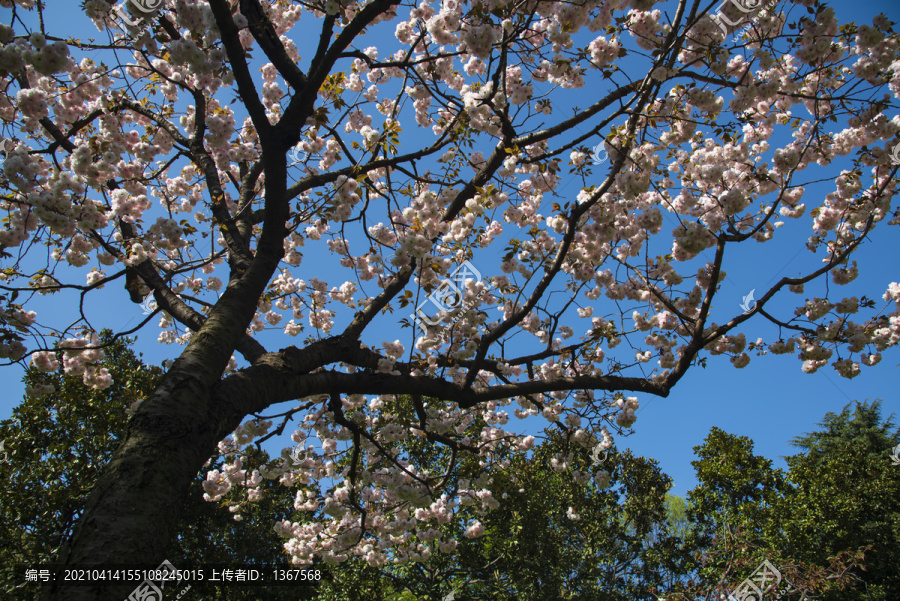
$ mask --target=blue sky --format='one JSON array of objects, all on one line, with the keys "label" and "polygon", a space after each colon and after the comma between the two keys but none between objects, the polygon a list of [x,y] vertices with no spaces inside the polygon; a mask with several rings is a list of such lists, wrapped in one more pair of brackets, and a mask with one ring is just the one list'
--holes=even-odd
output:
[{"label": "blue sky", "polygon": [[[776,466],[785,466],[779,457],[794,453],[787,441],[814,428],[828,410],[836,412],[852,400],[883,399],[885,415],[900,411],[900,404],[895,393],[900,355],[895,348],[885,353],[884,361],[872,368],[865,368],[853,381],[841,378],[829,366],[810,376],[800,370],[801,362],[794,357],[754,356],[748,368],[734,369],[726,356],[710,357],[706,368],[692,368],[666,399],[643,395],[633,436],[616,439],[620,448],[628,447],[636,454],[657,459],[663,470],[675,479],[673,494],[684,495],[696,482],[692,467],[693,447],[700,444],[712,426],[754,439],[757,453],[775,460]],[[798,238],[787,237],[793,246],[776,243],[741,248],[729,261],[725,280],[716,299],[712,316],[721,316],[720,322],[739,313],[741,299],[753,288],[760,292],[784,275],[793,275],[816,260],[799,251]],[[896,257],[900,257],[900,238],[881,236],[864,245],[857,257],[863,274],[849,287],[839,292],[880,299],[889,282],[900,280]],[[121,287],[101,291],[96,302],[86,308],[96,327],[107,327],[117,331],[134,327],[142,318],[140,306],[130,303]],[[52,10],[48,12],[48,30],[86,37],[97,37],[97,31],[78,8],[78,3],[51,0]],[[831,2],[841,22],[870,23],[873,16],[881,12],[900,23],[900,8],[895,1],[881,0],[855,3]],[[176,356],[181,347],[157,344],[158,328],[153,323],[140,332],[136,349],[143,353],[145,362],[156,364]],[[0,381],[7,393],[0,401],[0,418],[7,418],[22,396],[21,368],[16,366],[0,368]],[[775,330],[758,315],[742,326],[749,341],[761,336],[770,341]],[[50,311],[63,313],[72,308],[59,306],[59,297],[37,297],[32,308],[45,315]],[[307,256],[298,276],[307,279],[328,270],[327,264]],[[383,324],[368,342],[397,339],[395,330]],[[796,233],[802,241],[808,234],[808,220],[799,220]],[[270,349],[285,345],[283,336],[273,335]],[[0,9],[0,21],[8,23],[9,9]],[[582,106],[595,99],[586,95]],[[807,191],[807,202],[817,202]],[[811,286],[806,296],[816,295]]]}]

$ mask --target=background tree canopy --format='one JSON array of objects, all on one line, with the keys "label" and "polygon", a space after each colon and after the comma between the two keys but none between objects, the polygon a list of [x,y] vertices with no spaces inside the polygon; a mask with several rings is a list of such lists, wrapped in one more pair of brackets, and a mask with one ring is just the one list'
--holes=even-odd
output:
[{"label": "background tree canopy", "polygon": [[[252,589],[195,586],[191,594],[210,601],[298,600],[337,601],[471,599],[595,599],[600,600],[713,599],[732,590],[766,558],[798,587],[784,598],[798,598],[801,590],[822,601],[895,599],[900,587],[892,559],[900,549],[898,524],[900,473],[885,452],[900,442],[892,417],[882,419],[880,402],[848,405],[841,414],[826,414],[819,431],[799,436],[794,441],[801,453],[788,458],[788,472],[771,468],[771,461],[753,454],[753,442],[714,428],[696,451],[695,467],[700,484],[684,499],[667,494],[671,481],[652,460],[612,449],[604,456],[588,453],[561,429],[549,429],[531,452],[509,451],[490,467],[495,476],[488,488],[500,504],[491,512],[469,502],[437,529],[459,534],[478,521],[481,535],[462,539],[455,552],[441,552],[421,562],[375,567],[358,558],[336,565],[316,564],[326,575],[317,588]],[[161,369],[144,364],[129,347],[130,339],[113,340],[110,331],[100,335],[112,350],[100,363],[120,384],[100,392],[85,385],[80,377],[31,369],[25,377],[28,387],[52,384],[57,392],[37,400],[27,397],[0,429],[12,462],[0,465],[0,554],[5,598],[32,601],[37,592],[9,568],[57,561],[61,541],[69,537],[89,491],[125,433],[133,392],[161,377]],[[234,491],[215,504],[202,500],[205,469],[194,478],[175,540],[165,555],[177,567],[230,563],[251,563],[289,567],[289,556],[273,527],[283,519],[316,523],[322,516],[298,511],[281,491],[282,483],[264,479],[260,498],[250,503]],[[412,439],[399,445],[399,454],[424,471],[443,464],[441,455],[426,440]],[[453,479],[484,478],[477,458],[457,462]],[[271,460],[265,450],[249,449],[245,464],[255,468]],[[214,456],[209,466],[221,468],[221,457]]]}]

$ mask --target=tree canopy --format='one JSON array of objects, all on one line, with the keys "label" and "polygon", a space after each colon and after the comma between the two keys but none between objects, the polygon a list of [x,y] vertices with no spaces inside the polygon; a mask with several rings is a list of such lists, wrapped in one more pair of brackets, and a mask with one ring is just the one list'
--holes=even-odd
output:
[{"label": "tree canopy", "polygon": [[699,460],[693,462],[700,484],[688,494],[690,522],[695,526],[694,536],[687,536],[688,544],[704,549],[708,560],[698,573],[708,587],[725,573],[748,574],[765,558],[778,565],[800,587],[814,592],[809,597],[825,601],[886,600],[898,598],[900,587],[895,559],[899,551],[900,471],[887,457],[900,440],[900,431],[893,423],[892,416],[881,418],[881,401],[846,406],[840,414],[828,413],[820,424],[824,429],[796,437],[793,442],[802,452],[786,458],[788,470],[773,469],[770,460],[753,454],[753,441],[713,428],[703,445],[694,448]]},{"label": "tree canopy", "polygon": [[[808,374],[827,366],[850,379],[900,341],[900,282],[855,258],[863,243],[900,224],[895,195],[900,156],[900,37],[883,14],[869,24],[839,23],[832,8],[817,0],[732,3],[638,0],[443,0],[439,3],[390,0],[129,0],[114,9],[106,0],[86,0],[81,9],[102,35],[94,40],[51,18],[53,0],[1,0],[11,18],[0,26],[0,108],[5,156],[0,184],[0,359],[76,376],[99,391],[115,385],[113,373],[99,364],[114,342],[100,339],[105,303],[136,303],[147,312],[134,331],[155,329],[161,343],[184,345],[155,388],[144,393],[112,458],[99,476],[60,559],[67,564],[161,561],[178,528],[181,507],[198,471],[218,449],[224,464],[209,471],[202,487],[210,503],[238,493],[255,503],[266,481],[310,485],[293,506],[321,517],[278,525],[295,565],[363,559],[372,567],[420,562],[463,539],[433,528],[465,502],[489,512],[503,505],[489,491],[495,458],[535,445],[513,419],[546,418],[586,450],[612,448],[614,435],[632,427],[641,395],[667,396],[690,369],[722,354],[737,369],[762,352],[794,357]],[[728,268],[776,248],[805,254],[796,276],[782,276],[746,296],[740,310],[717,294]],[[249,469],[247,447],[286,431],[305,450],[301,463],[288,462],[289,449]],[[427,441],[443,462],[426,470],[413,464],[394,447],[412,437]],[[120,599],[127,588],[60,587],[54,600]],[[877,294],[856,289],[854,281],[868,267],[880,281]],[[479,458],[482,474],[455,479],[457,462]],[[43,385],[28,390],[36,399],[53,391]],[[465,536],[484,534],[472,523]]]},{"label": "tree canopy", "polygon": [[[899,440],[891,418],[882,419],[880,401],[826,415],[819,430],[794,439],[803,452],[788,458],[789,470],[772,469],[772,462],[753,453],[753,441],[713,428],[696,453],[697,484],[686,500],[667,494],[672,482],[654,461],[612,448],[601,456],[586,449],[560,428],[549,428],[531,451],[508,450],[493,459],[490,482],[481,473],[484,461],[471,456],[454,464],[452,481],[480,478],[497,502],[492,512],[470,498],[424,534],[460,535],[458,548],[445,547],[421,561],[407,561],[374,567],[358,556],[336,565],[316,564],[325,576],[316,588],[234,588],[193,583],[191,593],[207,601],[266,601],[308,599],[327,601],[486,599],[589,599],[620,600],[668,598],[708,601],[733,592],[762,561],[771,561],[784,575],[783,599],[801,599],[804,593],[826,601],[867,600],[890,601],[900,592],[891,560],[900,549],[900,534],[896,530],[900,473],[883,452]],[[55,391],[38,399],[27,398],[0,427],[0,438],[9,444],[10,461],[0,463],[0,587],[6,598],[24,601],[37,599],[35,583],[22,583],[21,566],[55,562],[100,473],[124,436],[134,391],[161,378],[163,371],[143,363],[124,342],[103,331],[99,337],[111,350],[97,365],[108,370],[117,384],[100,391],[84,384],[80,376],[27,370],[28,387],[53,385]],[[202,500],[205,469],[223,469],[223,460],[217,453],[192,481],[173,540],[164,555],[173,565],[184,569],[225,563],[288,566],[289,547],[272,526],[287,520],[311,525],[325,518],[323,507],[311,512],[299,510],[274,479],[263,479],[252,502],[235,489],[214,504]],[[445,462],[448,451],[416,436],[397,443],[397,452],[419,470],[431,471]],[[257,469],[272,460],[267,452],[252,447],[240,458],[246,470]],[[312,489],[296,481],[290,487],[302,499]],[[412,399],[401,396],[398,410],[413,412]],[[404,519],[421,518],[422,508],[398,516]],[[481,426],[473,421],[466,432],[476,434]]]},{"label": "tree canopy", "polygon": [[[30,368],[24,377],[28,388],[53,386],[54,391],[39,398],[27,398],[14,410],[13,419],[0,423],[0,436],[9,452],[9,460],[0,464],[0,564],[0,588],[6,600],[33,601],[36,597],[36,583],[23,582],[22,567],[57,563],[62,543],[71,538],[73,526],[84,509],[88,495],[125,434],[128,415],[143,390],[153,389],[164,371],[146,363],[130,349],[131,339],[112,340],[112,332],[100,332],[101,343],[108,343],[106,355],[97,365],[110,373],[114,384],[101,391],[84,384],[81,376],[67,375],[61,366],[54,374]],[[272,526],[276,520],[297,517],[289,499],[272,492],[279,484],[266,480],[264,497],[251,504],[236,498],[225,499],[216,504],[203,501],[202,474],[197,474],[181,506],[181,518],[165,556],[174,566],[183,569],[198,565],[255,563],[286,567],[290,566]],[[205,592],[207,601],[253,601],[258,590],[221,587]],[[265,598],[274,601],[282,599],[298,600],[298,589],[268,590]],[[254,452],[248,460],[255,463],[268,461],[267,454]],[[211,457],[211,467],[221,468],[222,459]]]},{"label": "tree canopy", "polygon": [[[608,598],[610,594],[623,601],[662,587],[667,574],[682,563],[678,536],[669,533],[666,492],[672,483],[651,460],[612,450],[597,478],[571,480],[570,469],[591,465],[595,460],[582,445],[568,443],[563,433],[550,431],[531,457],[522,451],[509,453],[508,464],[490,488],[505,503],[490,514],[470,504],[437,529],[462,533],[475,519],[483,524],[484,536],[463,539],[458,553],[440,552],[427,565],[411,563],[372,568],[360,560],[327,567],[327,576],[316,590],[203,589],[203,598],[212,601],[274,600],[283,598],[297,601],[298,593],[321,601],[383,599],[443,599],[456,590],[460,598],[479,599]],[[116,384],[102,391],[86,386],[79,376],[66,375],[61,367],[52,375],[30,367],[25,378],[29,387],[52,385],[55,391],[38,399],[28,398],[14,411],[14,419],[0,425],[0,437],[8,443],[12,462],[0,468],[0,559],[3,566],[1,587],[6,598],[33,601],[36,585],[24,582],[14,568],[54,562],[101,470],[126,432],[126,417],[138,391],[161,377],[161,369],[145,365],[124,340],[113,341],[98,366],[108,370]],[[188,493],[175,539],[165,554],[171,564],[181,568],[224,563],[287,566],[287,556],[272,525],[283,519],[310,521],[322,516],[303,516],[272,480],[262,481],[260,498],[248,503],[235,491],[216,503],[203,502],[202,470]],[[398,445],[414,464],[426,470],[440,464],[443,458],[425,442],[414,438]],[[477,477],[480,466],[475,459],[456,464],[457,477]],[[267,463],[267,452],[251,449],[243,459],[249,468]],[[209,461],[218,470],[223,462],[217,456]],[[110,342],[110,331],[100,334],[101,342]]]}]

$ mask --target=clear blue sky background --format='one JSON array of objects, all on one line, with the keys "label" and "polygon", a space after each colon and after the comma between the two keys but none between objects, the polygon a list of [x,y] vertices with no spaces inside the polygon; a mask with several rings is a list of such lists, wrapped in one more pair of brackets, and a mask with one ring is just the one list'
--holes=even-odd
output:
[{"label": "clear blue sky background", "polygon": [[[830,366],[810,376],[800,371],[801,362],[794,357],[754,357],[747,369],[735,370],[726,356],[710,357],[707,368],[693,368],[667,399],[643,395],[633,436],[616,440],[620,448],[629,447],[635,454],[656,458],[664,471],[674,478],[673,494],[684,495],[697,483],[691,466],[694,445],[700,445],[712,426],[754,439],[757,453],[775,460],[776,466],[785,466],[780,457],[795,452],[788,443],[791,438],[814,429],[827,411],[837,412],[853,399],[883,399],[885,414],[900,412],[896,391],[900,353],[895,349],[886,352],[881,364],[873,368],[864,368],[861,375],[851,381],[839,377]],[[811,264],[806,254],[797,255],[798,244],[809,235],[807,219],[797,224],[797,237],[786,236],[793,246],[776,243],[744,247],[729,263],[728,274],[719,293],[713,315],[720,315],[720,323],[740,312],[739,302],[752,289],[762,290],[784,275],[794,275]],[[900,241],[894,232],[893,238],[882,236],[865,245],[857,257],[863,274],[855,283],[837,292],[880,299],[889,281],[900,281],[897,259],[900,255]],[[95,326],[121,331],[135,326],[142,317],[140,308],[129,301],[123,289],[118,287],[101,291],[87,311]],[[77,2],[49,1],[47,30],[85,38],[97,37],[97,30],[81,12]],[[841,22],[871,23],[871,18],[880,12],[900,23],[900,5],[894,0],[831,3]],[[154,322],[140,333],[136,347],[148,363],[158,364],[164,359],[176,357],[181,347],[159,345],[156,340],[159,331]],[[0,402],[0,418],[6,418],[22,398],[21,367],[0,367],[0,384],[5,392]],[[750,342],[760,336],[771,341],[774,330],[757,315],[742,328]],[[59,296],[37,297],[33,307],[39,315],[66,311]],[[298,275],[306,279],[317,275],[311,255],[307,255]],[[396,332],[385,328],[369,339],[375,343],[396,338]],[[288,344],[283,336],[266,337],[274,342],[272,349]],[[9,22],[9,9],[0,9],[0,22]],[[808,190],[805,202],[817,205],[820,197],[813,197]],[[582,107],[593,99],[588,89]],[[817,293],[809,286],[806,297]]]}]

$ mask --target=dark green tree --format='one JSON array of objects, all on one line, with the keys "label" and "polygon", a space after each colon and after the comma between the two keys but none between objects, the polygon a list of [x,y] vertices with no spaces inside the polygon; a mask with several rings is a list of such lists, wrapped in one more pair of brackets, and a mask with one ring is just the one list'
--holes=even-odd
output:
[{"label": "dark green tree", "polygon": [[[0,424],[0,439],[4,442],[10,461],[0,464],[0,554],[3,566],[51,561],[55,557],[60,544],[71,536],[73,526],[83,510],[86,496],[96,481],[102,467],[118,445],[128,419],[127,408],[155,387],[163,371],[157,367],[145,365],[127,346],[133,341],[119,339],[107,352],[102,364],[114,376],[114,384],[105,390],[96,390],[85,385],[80,376],[65,375],[61,366],[56,373],[44,373],[29,368],[23,380],[29,390],[36,391],[52,386],[53,393],[28,395],[13,411],[13,418]],[[111,343],[110,332],[104,332],[101,341]]]},{"label": "dark green tree", "polygon": [[[34,599],[36,589],[15,585],[22,580],[13,570],[16,566],[55,562],[60,545],[69,537],[101,470],[122,439],[129,423],[128,409],[155,389],[163,370],[143,362],[130,347],[134,340],[126,338],[114,339],[109,331],[101,334],[101,343],[108,346],[99,367],[110,371],[114,384],[103,391],[85,385],[80,376],[66,375],[62,367],[51,374],[28,368],[23,380],[30,393],[14,411],[12,418],[0,424],[0,437],[9,461],[0,462],[0,566],[0,587],[6,599]],[[272,526],[277,519],[297,519],[289,498],[274,493],[279,484],[265,479],[261,485],[263,495],[259,502],[240,504],[240,523],[228,507],[237,504],[228,498],[214,504],[202,500],[203,470],[191,484],[190,494],[185,498],[178,535],[165,556],[176,568],[185,569],[202,564],[225,563],[264,563],[289,566]],[[207,600],[239,601],[291,599],[312,596],[313,590],[240,588],[194,589]],[[249,469],[269,459],[263,450],[246,458]],[[209,470],[221,464],[218,457],[211,457]]]},{"label": "dark green tree", "polygon": [[852,404],[847,404],[839,415],[829,411],[818,425],[825,429],[794,438],[790,444],[804,450],[810,461],[824,461],[826,457],[840,454],[848,443],[865,450],[874,457],[884,459],[900,441],[900,429],[893,421],[893,414],[886,419],[881,416],[882,401],[876,400],[871,403],[859,402]]},{"label": "dark green tree", "polygon": [[795,438],[793,444],[804,452],[787,458],[791,488],[780,514],[782,537],[797,557],[808,562],[821,565],[834,555],[866,549],[865,571],[859,568],[850,571],[857,580],[850,589],[831,593],[822,597],[823,601],[854,600],[886,601],[900,599],[900,571],[897,567],[900,556],[900,466],[892,464],[888,454],[900,443],[900,431],[893,423],[893,416],[882,419],[880,401],[845,406],[840,414],[828,413],[820,424],[823,429]]},{"label": "dark green tree", "polygon": [[898,598],[896,561],[898,546],[900,471],[888,460],[888,453],[898,442],[891,420],[881,421],[879,402],[871,405],[858,404],[852,414],[848,405],[840,415],[829,413],[820,425],[825,429],[795,438],[793,444],[806,452],[787,458],[788,472],[772,468],[770,460],[753,454],[753,441],[713,428],[703,445],[694,448],[699,460],[693,462],[700,484],[690,492],[688,514],[694,527],[690,532],[703,552],[695,592],[715,590],[728,593],[764,560],[770,560],[793,583],[797,596],[808,590],[811,597],[824,601],[865,600],[885,601]]},{"label": "dark green tree", "polygon": [[735,436],[713,426],[703,444],[693,448],[698,459],[692,462],[700,484],[688,494],[689,506],[688,515],[696,527],[693,532],[701,545],[710,545],[714,537],[721,537],[731,530],[740,529],[753,536],[758,544],[764,537],[762,526],[766,521],[766,515],[783,491],[785,473],[772,467],[772,461],[753,453],[753,441],[747,437]]},{"label": "dark green tree", "polygon": [[[576,599],[616,601],[654,599],[686,574],[684,542],[670,530],[666,492],[672,483],[653,460],[611,450],[601,465],[594,464],[590,449],[567,438],[565,432],[546,431],[546,440],[528,452],[506,449],[488,461],[487,475],[482,475],[478,457],[466,455],[457,456],[449,482],[471,477],[470,488],[490,490],[498,505],[493,511],[483,512],[479,502],[459,507],[450,523],[439,527],[453,533],[459,544],[456,554],[434,553],[428,562],[385,566],[379,573],[358,560],[336,566],[333,581],[348,584],[339,588],[323,585],[322,601],[359,601],[376,598],[439,601],[451,595],[458,600],[514,600]],[[401,456],[417,466],[435,471],[447,466],[447,457],[417,437],[403,442]],[[483,535],[470,538],[463,533],[476,519],[483,527]],[[609,472],[608,486],[600,474],[601,487],[592,476],[603,469]],[[448,497],[455,497],[459,491],[447,490]]]}]

